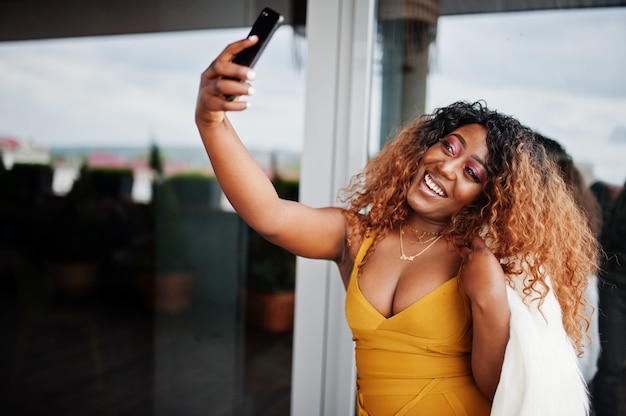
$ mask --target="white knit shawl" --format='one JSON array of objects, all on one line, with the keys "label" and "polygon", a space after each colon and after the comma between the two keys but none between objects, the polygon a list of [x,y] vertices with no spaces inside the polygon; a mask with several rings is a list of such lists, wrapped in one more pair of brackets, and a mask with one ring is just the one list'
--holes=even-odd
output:
[{"label": "white knit shawl", "polygon": [[552,289],[546,296],[540,311],[537,306],[537,301],[524,301],[519,292],[507,286],[507,296],[511,312],[510,327],[510,338],[505,351],[505,357],[500,380],[493,403],[491,416],[585,416],[589,414],[588,393],[577,363],[577,355],[563,328],[561,309]]}]

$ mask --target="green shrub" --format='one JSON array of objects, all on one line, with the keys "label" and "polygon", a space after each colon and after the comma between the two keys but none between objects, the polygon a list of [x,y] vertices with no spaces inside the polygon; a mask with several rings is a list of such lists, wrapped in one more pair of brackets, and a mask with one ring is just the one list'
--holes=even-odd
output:
[{"label": "green shrub", "polygon": [[172,176],[166,179],[171,185],[179,202],[183,206],[205,207],[208,206],[215,207],[219,206],[219,200],[221,196],[221,190],[217,181],[214,177],[210,177],[205,174],[197,172],[187,172]]},{"label": "green shrub", "polygon": [[154,183],[153,188],[153,201],[155,213],[156,229],[155,238],[156,270],[158,274],[187,271],[190,267],[186,243],[182,226],[182,222],[179,204],[176,195],[170,182],[168,180]]},{"label": "green shrub", "polygon": [[88,173],[96,196],[112,198],[116,199],[121,198],[129,199],[132,195],[132,188],[134,179],[132,169],[122,168],[89,168]]}]

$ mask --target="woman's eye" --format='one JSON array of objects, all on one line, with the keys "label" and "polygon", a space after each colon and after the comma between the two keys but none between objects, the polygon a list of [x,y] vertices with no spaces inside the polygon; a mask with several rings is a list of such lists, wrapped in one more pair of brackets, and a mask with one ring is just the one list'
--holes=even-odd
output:
[{"label": "woman's eye", "polygon": [[466,170],[470,176],[476,183],[480,183],[481,181],[480,176],[475,172],[473,168],[469,167],[467,167]]},{"label": "woman's eye", "polygon": [[451,154],[454,154],[454,148],[450,142],[444,139],[440,139],[440,142],[446,150],[448,152]]}]

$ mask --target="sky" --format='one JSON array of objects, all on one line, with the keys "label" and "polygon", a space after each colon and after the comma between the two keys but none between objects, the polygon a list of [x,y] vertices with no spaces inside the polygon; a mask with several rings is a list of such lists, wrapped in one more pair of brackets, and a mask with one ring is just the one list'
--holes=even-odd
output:
[{"label": "sky", "polygon": [[[245,36],[247,28],[215,31],[198,31],[152,34],[0,43],[0,134],[33,141],[45,147],[66,145],[125,146],[143,146],[154,140],[165,146],[197,146],[201,144],[194,122],[194,107],[201,73],[227,44]],[[248,112],[254,118],[274,117],[267,112],[279,99],[288,108],[299,108],[297,117],[290,117],[294,126],[303,125],[304,70],[295,66],[291,28],[285,27],[268,46],[257,67],[260,79],[254,87],[264,98],[259,108]],[[257,129],[278,128],[278,137],[284,137],[289,131],[275,123],[257,122]],[[273,147],[283,143],[274,136],[260,147]],[[300,138],[298,143],[288,143],[291,148],[300,149]],[[263,63],[269,67],[261,77]]]},{"label": "sky", "polygon": [[[612,8],[442,17],[439,21],[436,42],[431,46],[430,71],[427,83],[427,111],[454,101],[484,99],[490,107],[514,116],[530,127],[561,142],[577,163],[592,166],[594,177],[616,183],[622,183],[626,177],[626,50],[621,44],[626,37],[626,8]],[[246,35],[249,28],[236,29],[16,42],[0,42],[0,135],[31,141],[42,147],[73,146],[148,146],[153,139],[162,146],[201,146],[193,118],[199,75],[227,44]],[[268,45],[256,68],[255,96],[250,98],[252,107],[243,113],[230,116],[247,146],[254,149],[297,151],[302,149],[306,66],[306,42],[294,36],[290,27],[282,27]]]}]

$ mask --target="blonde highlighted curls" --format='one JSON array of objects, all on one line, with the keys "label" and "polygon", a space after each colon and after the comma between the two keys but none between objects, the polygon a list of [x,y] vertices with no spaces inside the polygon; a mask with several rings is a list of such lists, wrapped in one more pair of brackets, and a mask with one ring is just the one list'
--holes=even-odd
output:
[{"label": "blonde highlighted curls", "polygon": [[527,272],[522,291],[529,299],[538,299],[540,306],[549,287],[545,276],[550,276],[550,284],[562,308],[564,328],[575,346],[580,350],[584,333],[588,324],[580,306],[585,304],[584,292],[590,275],[596,273],[598,246],[585,216],[572,197],[561,177],[557,166],[530,130],[511,117],[488,109],[482,102],[469,103],[457,102],[404,126],[393,141],[389,142],[342,191],[339,198],[347,204],[346,215],[354,234],[362,238],[370,231],[377,233],[374,245],[391,230],[396,229],[408,219],[410,208],[407,201],[407,192],[421,157],[426,150],[454,130],[466,124],[476,123],[487,127],[487,145],[489,152],[487,163],[488,178],[484,186],[484,198],[454,215],[443,231],[445,237],[459,247],[467,245],[476,234],[483,236],[508,275],[512,276]]}]

